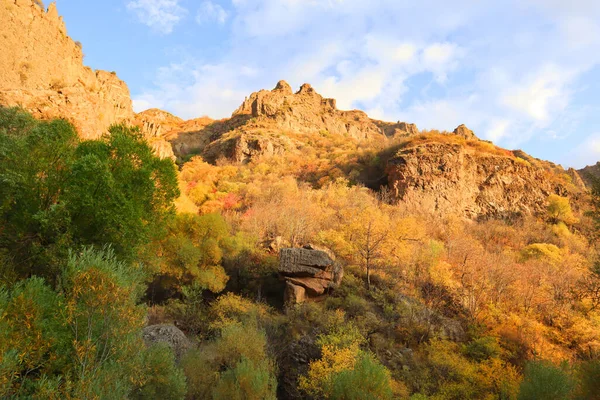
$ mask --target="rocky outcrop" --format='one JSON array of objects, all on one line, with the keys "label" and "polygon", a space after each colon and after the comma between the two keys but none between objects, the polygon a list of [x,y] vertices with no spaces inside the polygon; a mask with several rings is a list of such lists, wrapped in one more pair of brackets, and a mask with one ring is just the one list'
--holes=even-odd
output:
[{"label": "rocky outcrop", "polygon": [[418,135],[419,131],[416,124],[407,123],[398,121],[397,123],[392,123],[381,121],[376,121],[372,121],[381,129],[386,136],[391,137],[409,137]]},{"label": "rocky outcrop", "polygon": [[597,162],[595,165],[587,166],[577,171],[578,175],[585,183],[588,188],[591,188],[594,184],[600,180],[600,162]]},{"label": "rocky outcrop", "polygon": [[131,120],[134,115],[128,87],[113,73],[93,70],[83,65],[83,56],[81,44],[72,40],[67,34],[64,22],[58,14],[55,3],[50,4],[46,12],[31,0],[0,0],[0,47],[3,53],[0,59],[0,104],[6,106],[21,106],[39,118],[65,118],[72,122],[83,138],[96,138],[107,132],[108,127],[112,124]]},{"label": "rocky outcrop", "polygon": [[153,325],[145,327],[142,332],[142,336],[147,346],[150,346],[159,343],[163,343],[170,347],[173,351],[177,360],[180,360],[191,347],[191,343],[189,340],[181,330],[175,326],[170,324],[161,324],[159,325]]},{"label": "rocky outcrop", "polygon": [[341,135],[359,140],[384,140],[388,137],[397,136],[407,137],[419,135],[416,125],[403,122],[391,123],[370,119],[364,112],[356,110],[348,111],[337,110],[335,99],[322,98],[309,84],[304,84],[295,94],[288,82],[280,81],[273,90],[262,90],[253,94],[243,102],[230,118],[217,121],[205,117],[194,120],[184,121],[164,111],[153,109],[137,114],[134,121],[149,138],[165,139],[154,146],[161,146],[158,151],[167,153],[165,141],[171,144],[173,155],[178,160],[183,161],[192,155],[200,155],[209,162],[224,158],[237,163],[246,163],[259,157],[278,155],[304,147],[301,142],[284,133],[301,134]]},{"label": "rocky outcrop", "polygon": [[348,111],[337,110],[335,99],[325,98],[318,94],[310,84],[303,84],[297,93],[293,93],[289,84],[284,81],[280,81],[273,90],[263,90],[253,93],[232,115],[247,115],[266,123],[273,123],[281,130],[298,133],[311,133],[320,132],[348,136],[357,139],[385,139],[386,135],[392,136],[396,131],[413,132],[411,124],[387,124],[372,120],[364,112],[356,110]]},{"label": "rocky outcrop", "polygon": [[312,245],[307,245],[302,248],[286,248],[280,250],[280,254],[279,273],[281,278],[286,281],[286,286],[284,297],[286,305],[291,305],[301,303],[310,299],[314,299],[324,295],[330,290],[339,286],[343,277],[343,268],[335,261],[335,257],[331,251],[327,249]]},{"label": "rocky outcrop", "polygon": [[553,194],[568,195],[567,189],[561,181],[552,179],[552,174],[545,169],[513,156],[489,153],[480,149],[459,144],[433,141],[402,148],[388,163],[387,168],[389,186],[396,198],[402,201],[405,206],[440,214],[454,214],[470,218],[502,218],[525,214],[532,214],[544,211],[548,195]]},{"label": "rocky outcrop", "polygon": [[453,134],[457,135],[464,138],[468,140],[477,139],[477,138],[472,130],[471,130],[463,124],[460,124],[453,132]]},{"label": "rocky outcrop", "polygon": [[134,120],[134,124],[138,126],[143,134],[147,137],[150,138],[160,137],[165,135],[182,124],[184,120],[160,109],[152,108],[136,114]]},{"label": "rocky outcrop", "polygon": [[586,190],[587,186],[583,179],[582,178],[579,172],[573,168],[568,168],[566,172],[566,174],[570,177],[571,181],[571,182],[577,189]]}]

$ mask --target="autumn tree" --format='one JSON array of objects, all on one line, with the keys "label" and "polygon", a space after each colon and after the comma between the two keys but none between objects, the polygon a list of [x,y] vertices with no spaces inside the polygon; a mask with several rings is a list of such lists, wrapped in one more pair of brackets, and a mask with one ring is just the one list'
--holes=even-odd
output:
[{"label": "autumn tree", "polygon": [[548,197],[548,203],[547,210],[548,216],[553,223],[557,223],[562,222],[568,225],[571,225],[580,221],[574,215],[567,197],[563,197],[553,194]]},{"label": "autumn tree", "polygon": [[118,261],[111,250],[99,251],[87,247],[79,254],[73,254],[62,268],[59,292],[55,291],[37,276],[21,281],[12,288],[0,290],[0,380],[0,393],[1,397],[82,398],[126,398],[138,390],[153,392],[171,392],[180,394],[172,398],[182,398],[185,387],[183,376],[175,367],[171,350],[146,350],[139,333],[144,323],[145,313],[138,301],[143,289],[141,269]]},{"label": "autumn tree", "polygon": [[367,208],[360,213],[352,222],[350,226],[351,234],[351,242],[354,246],[363,264],[366,273],[367,285],[370,290],[371,287],[371,273],[374,266],[384,255],[383,249],[387,244],[387,240],[390,236],[390,226],[385,214],[381,213],[377,208]]},{"label": "autumn tree", "polygon": [[109,243],[119,257],[131,261],[136,257],[140,248],[162,231],[166,220],[172,215],[172,202],[178,193],[175,167],[170,160],[162,160],[154,155],[150,147],[136,130],[121,126],[110,127],[110,135],[100,139],[80,142],[73,127],[64,120],[36,121],[29,114],[17,109],[0,108],[0,215],[2,222],[0,233],[0,280],[11,282],[34,275],[40,275],[52,283],[59,273],[61,261],[66,259],[69,249],[89,245],[102,246]]}]

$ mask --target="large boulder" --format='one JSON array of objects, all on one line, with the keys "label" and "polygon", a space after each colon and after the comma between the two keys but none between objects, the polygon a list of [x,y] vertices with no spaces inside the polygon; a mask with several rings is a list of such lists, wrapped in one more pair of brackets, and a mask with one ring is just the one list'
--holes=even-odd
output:
[{"label": "large boulder", "polygon": [[453,132],[454,134],[462,137],[468,140],[474,139],[478,139],[477,138],[473,131],[463,124],[460,124]]},{"label": "large boulder", "polygon": [[301,303],[307,300],[318,298],[326,294],[330,290],[338,287],[341,282],[343,275],[343,269],[335,260],[335,255],[328,249],[312,245],[307,245],[302,248],[285,248],[280,250],[280,256],[279,273],[281,278],[286,281],[286,287],[284,296],[286,305],[289,305]]},{"label": "large boulder", "polygon": [[191,343],[189,340],[181,330],[175,326],[170,324],[160,324],[158,325],[151,325],[144,328],[142,332],[142,336],[147,346],[151,346],[158,343],[166,343],[173,351],[177,360],[179,361],[191,347]]}]

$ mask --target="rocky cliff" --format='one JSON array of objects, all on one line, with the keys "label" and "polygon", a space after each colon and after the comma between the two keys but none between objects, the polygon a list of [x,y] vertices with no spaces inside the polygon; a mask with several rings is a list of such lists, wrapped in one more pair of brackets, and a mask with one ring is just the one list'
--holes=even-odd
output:
[{"label": "rocky cliff", "polygon": [[582,169],[577,171],[578,174],[588,187],[592,187],[596,182],[600,180],[600,162],[597,162],[595,165],[587,166]]},{"label": "rocky cliff", "polygon": [[517,156],[512,152],[498,148],[487,142],[464,138],[473,136],[465,127],[458,127],[454,138],[439,136],[407,143],[388,161],[387,169],[389,186],[394,196],[406,206],[441,214],[454,214],[470,218],[505,218],[519,215],[543,212],[550,194],[565,196],[581,190],[561,168],[540,162],[529,161]]},{"label": "rocky cliff", "polygon": [[284,134],[326,134],[341,135],[356,140],[372,140],[385,142],[389,137],[410,137],[419,133],[416,125],[404,122],[390,123],[369,118],[366,113],[357,110],[347,111],[338,110],[334,99],[323,98],[308,84],[304,84],[295,94],[287,82],[281,80],[273,90],[263,90],[251,94],[233,114],[231,118],[216,121],[205,117],[188,121],[184,121],[161,110],[148,110],[136,115],[135,122],[149,137],[160,137],[171,143],[174,155],[181,161],[190,155],[199,154],[211,163],[223,157],[242,164],[256,157],[273,155],[294,150],[299,144]]},{"label": "rocky cliff", "polygon": [[54,2],[45,11],[31,0],[0,0],[0,48],[2,52],[0,59],[0,104],[7,106],[21,106],[31,112],[35,117],[46,118],[63,117],[72,122],[83,138],[96,138],[103,134],[111,124],[132,119],[134,115],[128,87],[113,73],[102,71],[95,71],[83,65],[83,56],[81,44],[72,40],[67,34],[65,25],[58,13]]},{"label": "rocky cliff", "polygon": [[357,110],[347,111],[337,110],[335,99],[324,98],[309,84],[305,84],[294,94],[288,82],[280,81],[273,90],[263,90],[251,94],[232,115],[248,115],[262,122],[272,122],[279,128],[285,131],[301,133],[325,131],[332,134],[337,134],[352,137],[356,139],[382,139],[388,136],[404,133],[408,134],[416,132],[416,128],[413,124],[399,123],[395,124],[372,120],[362,111]]}]

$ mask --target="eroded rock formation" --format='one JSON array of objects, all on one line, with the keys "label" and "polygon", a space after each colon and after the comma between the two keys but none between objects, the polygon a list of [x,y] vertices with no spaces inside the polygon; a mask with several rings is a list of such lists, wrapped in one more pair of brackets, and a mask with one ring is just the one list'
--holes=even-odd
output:
[{"label": "eroded rock formation", "polygon": [[83,65],[83,56],[81,44],[72,40],[67,34],[64,22],[58,14],[55,3],[50,4],[46,12],[31,0],[0,0],[0,48],[3,54],[0,58],[0,105],[11,106],[21,106],[38,118],[65,118],[72,122],[83,138],[96,138],[104,134],[111,124],[131,120],[134,114],[128,86],[113,73],[104,71],[95,71]]},{"label": "eroded rock formation", "polygon": [[546,169],[514,156],[489,153],[484,150],[459,144],[439,142],[429,142],[406,147],[400,150],[388,163],[387,169],[389,185],[398,200],[402,201],[405,206],[441,214],[454,214],[471,218],[511,217],[516,215],[543,212],[549,194],[568,195],[568,190],[565,184],[556,178]]},{"label": "eroded rock formation", "polygon": [[403,123],[391,124],[373,120],[360,110],[343,111],[337,109],[335,99],[325,98],[318,94],[312,86],[304,83],[297,92],[293,93],[289,84],[284,81],[280,81],[273,90],[263,90],[251,94],[232,115],[248,115],[265,122],[273,122],[279,128],[285,131],[301,133],[324,132],[352,137],[356,139],[383,139],[398,132],[413,134],[416,130],[415,125]]},{"label": "eroded rock formation", "polygon": [[191,343],[189,340],[181,330],[175,326],[170,324],[161,324],[157,325],[153,325],[145,327],[142,332],[142,336],[147,346],[159,343],[164,343],[172,349],[175,355],[177,360],[180,360],[191,347]]},{"label": "eroded rock formation", "polygon": [[473,139],[477,139],[477,138],[472,130],[471,130],[463,124],[460,124],[453,132],[454,134],[462,137],[465,139],[469,140]]},{"label": "eroded rock formation", "polygon": [[587,166],[577,171],[579,177],[584,181],[588,188],[591,188],[596,181],[600,180],[600,162],[597,162],[595,165]]},{"label": "eroded rock formation", "polygon": [[286,305],[291,305],[301,303],[310,299],[315,299],[321,297],[330,290],[339,286],[343,277],[343,268],[335,261],[335,257],[332,252],[327,249],[312,245],[307,245],[302,248],[285,248],[280,250],[280,256],[279,273],[282,279],[286,281],[286,286],[284,297]]}]

